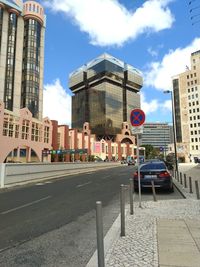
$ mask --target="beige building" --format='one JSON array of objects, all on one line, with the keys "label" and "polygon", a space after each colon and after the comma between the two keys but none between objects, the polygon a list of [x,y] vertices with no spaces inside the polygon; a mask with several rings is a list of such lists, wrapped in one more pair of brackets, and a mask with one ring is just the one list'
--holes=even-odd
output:
[{"label": "beige building", "polygon": [[173,85],[175,118],[176,129],[177,147],[177,151],[179,158],[184,157],[186,162],[195,161],[195,158],[200,158],[200,50],[191,54],[191,68],[187,67],[185,72],[173,77]]},{"label": "beige building", "polygon": [[43,101],[43,77],[44,55],[45,16],[43,7],[38,3],[34,1],[26,1],[24,4],[22,0],[0,0],[0,149],[0,163],[11,161],[38,161],[42,160],[42,149],[51,149],[52,125],[51,121],[47,118],[42,119]]}]

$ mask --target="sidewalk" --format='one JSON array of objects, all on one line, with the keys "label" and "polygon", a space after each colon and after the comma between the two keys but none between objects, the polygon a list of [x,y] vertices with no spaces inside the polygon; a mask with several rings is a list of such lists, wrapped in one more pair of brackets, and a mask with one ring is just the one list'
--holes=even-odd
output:
[{"label": "sidewalk", "polygon": [[[126,225],[126,237],[120,237],[120,215],[106,236],[104,241],[105,257],[105,266],[108,267],[164,267],[200,267],[200,201],[195,199],[195,195],[186,193],[186,199],[174,200],[163,200],[155,202],[151,201],[146,202],[142,202],[142,208],[138,208],[138,202],[135,203],[134,211],[134,215],[129,215],[129,206],[127,206]],[[97,259],[95,254],[87,265],[87,267],[97,267]]]}]

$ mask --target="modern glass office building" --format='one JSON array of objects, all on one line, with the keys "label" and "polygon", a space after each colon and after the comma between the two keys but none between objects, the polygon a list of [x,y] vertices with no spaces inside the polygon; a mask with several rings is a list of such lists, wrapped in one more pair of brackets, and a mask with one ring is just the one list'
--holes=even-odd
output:
[{"label": "modern glass office building", "polygon": [[30,110],[34,118],[42,119],[43,83],[44,48],[45,17],[43,7],[38,3],[34,1],[26,1],[24,4],[22,0],[1,0],[0,3],[0,98],[4,103],[5,109],[19,114],[19,109],[26,107]]},{"label": "modern glass office building", "polygon": [[90,123],[91,131],[98,136],[103,137],[108,136],[112,137],[121,132],[122,122],[130,121],[130,113],[132,109],[140,107],[140,90],[143,84],[143,80],[141,72],[133,67],[115,58],[108,54],[104,54],[93,60],[72,73],[69,78],[69,87],[74,94],[72,98],[72,127],[81,130],[85,121]]}]

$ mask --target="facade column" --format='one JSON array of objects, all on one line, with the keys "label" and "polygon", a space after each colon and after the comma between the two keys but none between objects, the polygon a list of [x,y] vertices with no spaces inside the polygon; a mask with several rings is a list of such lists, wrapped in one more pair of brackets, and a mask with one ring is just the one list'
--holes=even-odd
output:
[{"label": "facade column", "polygon": [[[83,130],[82,135],[82,149],[85,149],[85,135]],[[85,162],[86,160],[86,156],[84,152],[82,155],[82,161]]]},{"label": "facade column", "polygon": [[[66,125],[64,129],[64,149],[69,149],[70,145],[69,147],[69,126]],[[69,162],[70,160],[70,154],[66,153],[68,154],[65,154],[64,159],[65,162]]]},{"label": "facade column", "polygon": [[[52,144],[53,150],[57,150],[59,149],[58,144],[58,122],[54,120],[51,120],[52,124]],[[56,155],[58,154],[54,155],[54,162],[58,162],[58,155]]]},{"label": "facade column", "polygon": [[31,160],[31,148],[30,147],[26,147],[26,162],[30,162]]},{"label": "facade column", "polygon": [[20,147],[17,147],[17,161],[20,161]]},{"label": "facade column", "polygon": [[121,142],[117,142],[118,146],[118,160],[120,160],[121,162],[122,158],[121,147]]},{"label": "facade column", "polygon": [[108,159],[111,160],[112,158],[111,144],[111,140],[109,140],[107,141],[108,147]]}]

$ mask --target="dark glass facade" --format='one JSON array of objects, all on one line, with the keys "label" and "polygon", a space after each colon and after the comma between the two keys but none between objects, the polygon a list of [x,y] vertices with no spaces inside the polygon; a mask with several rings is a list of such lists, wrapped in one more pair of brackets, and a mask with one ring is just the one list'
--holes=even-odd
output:
[{"label": "dark glass facade", "polygon": [[5,89],[4,98],[5,108],[12,111],[13,109],[13,101],[14,83],[15,63],[16,42],[17,28],[17,15],[13,13],[11,13],[9,14],[8,35],[7,54],[6,74],[5,77]]},{"label": "dark glass facade", "polygon": [[174,79],[173,82],[173,90],[174,100],[173,98],[174,104],[175,119],[176,133],[176,141],[178,142],[182,142],[182,136],[181,125],[181,121],[180,104],[179,87],[179,81],[178,79]]},{"label": "dark glass facade", "polygon": [[[72,127],[81,130],[84,122],[89,122],[92,132],[102,137],[107,136],[114,136],[121,132],[122,122],[129,121],[129,116],[130,110],[140,107],[140,98],[138,92],[142,85],[137,83],[128,83],[128,74],[126,69],[113,60],[97,58],[90,64],[86,65],[83,69],[76,72],[70,78],[70,88],[74,94],[72,98]],[[138,74],[137,74],[140,79],[141,84],[142,82],[142,77]]]},{"label": "dark glass facade", "polygon": [[40,53],[41,31],[41,24],[37,20],[29,19],[25,21],[24,36],[24,44],[23,59],[22,82],[21,106],[22,107],[27,107],[33,115],[33,117],[38,118],[39,108],[39,93],[40,71]]},{"label": "dark glass facade", "polygon": [[[2,31],[3,17],[3,9],[4,8],[0,7],[0,44],[1,44]],[[0,50],[1,50],[1,46],[0,45]]]}]

